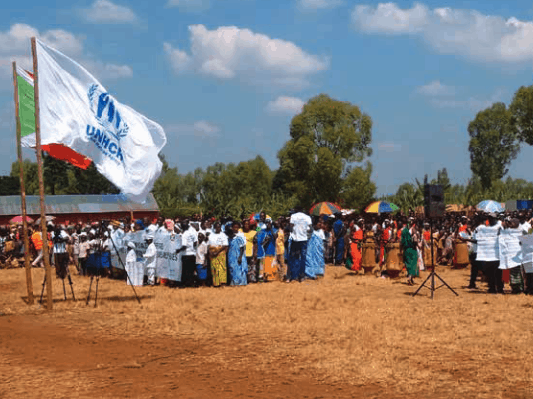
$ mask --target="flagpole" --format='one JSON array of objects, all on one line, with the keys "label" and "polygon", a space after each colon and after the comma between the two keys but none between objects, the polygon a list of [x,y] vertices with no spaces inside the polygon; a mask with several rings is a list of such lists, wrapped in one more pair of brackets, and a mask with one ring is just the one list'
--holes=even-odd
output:
[{"label": "flagpole", "polygon": [[45,212],[44,189],[43,166],[42,160],[41,143],[40,120],[38,72],[38,65],[36,45],[36,41],[35,37],[31,37],[31,42],[33,62],[34,86],[35,116],[36,153],[38,170],[41,218],[41,226],[43,246],[42,248],[45,267],[45,273],[47,293],[47,309],[52,311],[53,305],[52,282],[52,276],[50,262],[48,241],[47,228],[47,224]]},{"label": "flagpole", "polygon": [[28,228],[27,224],[26,201],[26,194],[25,190],[23,160],[21,142],[21,126],[19,112],[19,101],[16,62],[13,62],[13,74],[14,94],[15,106],[16,128],[17,151],[19,164],[20,178],[21,200],[22,219],[24,238],[24,250],[25,266],[28,301],[29,306],[34,304],[33,286],[31,266],[30,261]]}]

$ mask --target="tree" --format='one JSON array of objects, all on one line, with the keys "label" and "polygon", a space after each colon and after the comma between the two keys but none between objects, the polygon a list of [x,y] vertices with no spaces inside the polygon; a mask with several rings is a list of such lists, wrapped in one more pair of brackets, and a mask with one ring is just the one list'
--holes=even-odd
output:
[{"label": "tree", "polygon": [[516,91],[509,109],[512,116],[512,122],[517,132],[519,140],[533,146],[533,86],[527,86],[529,87],[522,86]]},{"label": "tree", "polygon": [[[121,191],[99,173],[93,163],[85,170],[76,167],[66,162],[51,157],[43,152],[43,169],[45,188],[45,194],[53,195],[66,194],[117,194]],[[24,174],[26,193],[29,195],[38,195],[39,190],[38,181],[37,163],[28,160],[24,160]],[[19,178],[19,166],[18,162],[13,162],[11,169],[10,176]]]},{"label": "tree", "polygon": [[474,174],[480,178],[482,187],[486,189],[490,188],[493,181],[501,179],[507,174],[509,165],[512,160],[516,158],[519,150],[519,145],[517,138],[516,131],[511,122],[511,113],[502,102],[491,105],[491,107],[479,112],[474,120],[469,124],[468,129],[470,137],[469,147],[471,163],[471,169]]},{"label": "tree", "polygon": [[371,202],[374,197],[376,190],[376,185],[371,181],[372,167],[371,163],[367,162],[364,168],[362,167],[356,167],[349,170],[343,182],[343,190],[341,195],[345,208],[354,209],[359,212],[367,205]]},{"label": "tree", "polygon": [[362,161],[371,154],[371,134],[372,122],[370,117],[362,112],[358,107],[347,102],[335,100],[323,93],[309,100],[301,112],[292,119],[290,129],[290,139],[278,153],[280,168],[276,174],[276,190],[279,186],[282,192],[294,194],[303,205],[309,205],[313,202],[320,201],[335,201],[339,199],[341,190],[343,186],[342,178],[353,163]]}]

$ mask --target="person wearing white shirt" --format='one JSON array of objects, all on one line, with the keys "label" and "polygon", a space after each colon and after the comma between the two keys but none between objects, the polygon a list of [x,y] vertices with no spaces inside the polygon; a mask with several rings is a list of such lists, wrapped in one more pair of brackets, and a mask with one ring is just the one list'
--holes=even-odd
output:
[{"label": "person wearing white shirt", "polygon": [[522,275],[522,252],[519,237],[524,234],[524,229],[519,226],[519,219],[512,219],[503,223],[503,228],[500,233],[499,243],[500,259],[500,264],[499,269],[505,270],[508,269],[510,274],[510,284],[513,294],[521,294],[524,290],[524,283]]},{"label": "person wearing white shirt", "polygon": [[503,289],[502,272],[499,268],[500,259],[499,246],[499,238],[501,227],[498,223],[495,213],[490,213],[488,216],[489,225],[487,226],[483,223],[478,226],[475,231],[475,239],[471,241],[477,244],[477,250],[478,250],[476,259],[480,268],[486,273],[489,288],[488,293],[503,293]]},{"label": "person wearing white shirt", "polygon": [[135,244],[132,242],[128,242],[127,247],[129,250],[126,256],[126,262],[125,267],[128,277],[127,281],[127,285],[142,286],[143,284],[144,273],[142,263],[137,261],[137,257],[135,249]]},{"label": "person wearing white shirt", "polygon": [[182,282],[184,286],[195,286],[196,255],[198,243],[198,233],[195,228],[189,225],[189,220],[184,220],[181,225],[183,233],[181,237],[183,246],[176,251],[178,253],[183,252],[182,257]]},{"label": "person wearing white shirt", "polygon": [[154,235],[150,232],[146,234],[145,239],[148,245],[147,249],[144,255],[143,255],[145,263],[145,268],[147,276],[147,281],[148,285],[155,286],[155,279],[157,259],[157,249],[153,241]]},{"label": "person wearing white shirt", "polygon": [[69,256],[67,250],[67,243],[70,238],[63,228],[54,230],[51,235],[53,244],[53,253],[55,260],[56,277],[63,279],[67,276],[68,272],[68,268]]},{"label": "person wearing white shirt", "polygon": [[302,212],[302,207],[295,208],[296,212],[290,218],[290,241],[291,239],[288,263],[289,269],[289,281],[297,280],[301,281],[305,276],[305,266],[307,250],[308,238],[311,233],[312,221],[310,217]]}]

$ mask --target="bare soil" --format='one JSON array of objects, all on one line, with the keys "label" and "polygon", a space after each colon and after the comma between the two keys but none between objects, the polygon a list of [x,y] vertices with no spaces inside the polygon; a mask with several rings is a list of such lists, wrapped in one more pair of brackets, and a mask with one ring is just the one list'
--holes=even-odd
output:
[{"label": "bare soil", "polygon": [[[239,287],[184,289],[161,287],[138,287],[142,305],[136,302],[131,288],[121,281],[101,279],[98,306],[84,304],[90,280],[73,275],[77,301],[73,302],[67,286],[68,301],[64,301],[61,281],[54,279],[54,311],[48,312],[38,304],[27,306],[24,269],[0,270],[0,398],[338,398],[533,398],[533,298],[522,295],[487,295],[484,290],[470,291],[465,289],[469,271],[440,267],[437,272],[460,294],[458,298],[445,288],[438,289],[432,302],[426,289],[414,299],[411,295],[417,287],[409,287],[401,280],[386,280],[372,276],[357,275],[342,268],[329,266],[324,280],[299,283],[270,283]],[[39,295],[44,270],[33,269],[34,293]]]}]

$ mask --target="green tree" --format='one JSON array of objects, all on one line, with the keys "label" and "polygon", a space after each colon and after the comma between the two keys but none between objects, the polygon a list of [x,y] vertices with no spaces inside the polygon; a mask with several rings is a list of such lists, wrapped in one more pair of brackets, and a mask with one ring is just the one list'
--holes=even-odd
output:
[{"label": "green tree", "polygon": [[358,212],[362,211],[364,207],[370,203],[374,197],[376,190],[376,185],[371,181],[372,167],[371,163],[367,162],[364,168],[362,167],[356,167],[349,170],[343,182],[343,190],[341,196],[344,206],[350,209],[354,209]]},{"label": "green tree", "polygon": [[533,86],[521,86],[516,92],[509,108],[512,116],[512,122],[517,132],[519,140],[533,146]]},{"label": "green tree", "polygon": [[474,120],[469,124],[468,129],[470,137],[469,147],[471,163],[471,169],[474,174],[480,178],[481,184],[484,189],[490,188],[493,182],[502,178],[508,173],[508,167],[512,160],[516,158],[519,150],[519,144],[517,140],[516,130],[511,122],[511,113],[503,103],[495,103],[491,107],[479,112]]},{"label": "green tree", "polygon": [[367,157],[371,155],[371,134],[372,122],[370,117],[362,112],[356,105],[332,99],[323,93],[309,100],[301,112],[292,119],[290,129],[290,139],[278,153],[281,168],[276,172],[275,183],[275,189],[293,195],[305,206],[317,201],[335,201],[340,199],[340,193],[343,186],[342,178],[353,163],[361,162]]}]

